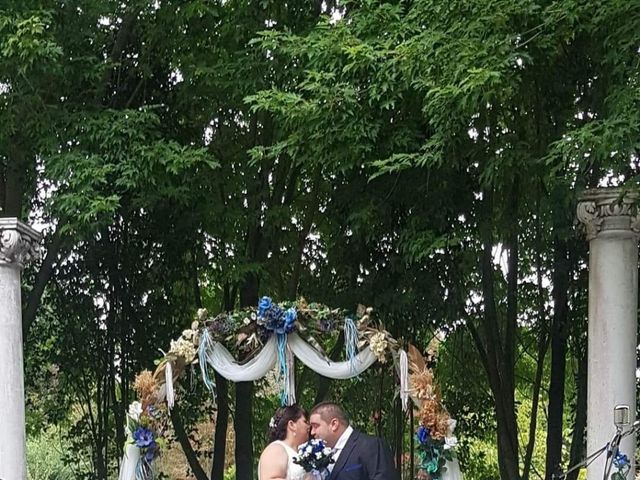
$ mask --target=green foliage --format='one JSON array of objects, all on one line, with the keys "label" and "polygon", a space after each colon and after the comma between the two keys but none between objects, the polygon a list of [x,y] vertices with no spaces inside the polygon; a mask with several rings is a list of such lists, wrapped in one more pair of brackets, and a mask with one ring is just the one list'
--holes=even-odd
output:
[{"label": "green foliage", "polygon": [[27,439],[27,450],[28,480],[71,480],[76,478],[75,473],[70,466],[64,462],[65,450],[69,449],[69,445],[65,442],[60,440],[60,433],[53,429],[30,437]]},{"label": "green foliage", "polygon": [[70,119],[69,134],[74,141],[65,152],[50,157],[48,176],[59,186],[51,205],[52,212],[56,218],[68,219],[61,227],[62,232],[69,233],[73,230],[94,231],[102,225],[109,224],[114,216],[121,213],[124,208],[153,211],[163,202],[167,202],[179,208],[190,202],[197,191],[197,176],[218,166],[205,149],[184,147],[173,141],[162,140],[160,130],[160,118],[152,109],[115,111],[107,110],[92,116],[80,115]]}]

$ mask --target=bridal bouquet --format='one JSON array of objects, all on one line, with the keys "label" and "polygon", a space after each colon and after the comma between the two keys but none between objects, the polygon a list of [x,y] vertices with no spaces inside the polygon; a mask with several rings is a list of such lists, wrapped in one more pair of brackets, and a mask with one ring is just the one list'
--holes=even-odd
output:
[{"label": "bridal bouquet", "polygon": [[299,446],[298,455],[293,462],[299,465],[307,472],[312,473],[314,478],[322,480],[326,479],[329,475],[328,466],[334,462],[333,457],[334,453],[332,449],[328,447],[324,441],[320,439],[312,439],[307,442]]}]

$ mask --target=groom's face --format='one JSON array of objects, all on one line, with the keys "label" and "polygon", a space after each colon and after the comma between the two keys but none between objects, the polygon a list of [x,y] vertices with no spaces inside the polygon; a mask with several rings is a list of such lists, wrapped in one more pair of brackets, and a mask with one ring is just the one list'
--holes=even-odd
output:
[{"label": "groom's face", "polygon": [[336,418],[326,421],[319,413],[315,413],[310,416],[311,436],[324,440],[329,447],[333,448],[340,436],[340,423]]}]

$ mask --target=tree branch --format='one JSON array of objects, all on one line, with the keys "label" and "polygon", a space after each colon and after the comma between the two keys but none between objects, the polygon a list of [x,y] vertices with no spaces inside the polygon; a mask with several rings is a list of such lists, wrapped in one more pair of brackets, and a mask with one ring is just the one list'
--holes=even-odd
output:
[{"label": "tree branch", "polygon": [[23,326],[23,342],[26,342],[29,330],[34,321],[46,286],[52,275],[54,265],[58,257],[64,239],[59,229],[51,236],[51,242],[47,249],[47,253],[37,274],[34,286],[29,294],[27,302],[23,312],[22,324]]}]

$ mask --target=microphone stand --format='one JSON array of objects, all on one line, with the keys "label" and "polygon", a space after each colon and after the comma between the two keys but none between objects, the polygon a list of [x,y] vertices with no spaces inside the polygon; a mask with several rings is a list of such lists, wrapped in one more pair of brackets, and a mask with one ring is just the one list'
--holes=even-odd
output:
[{"label": "microphone stand", "polygon": [[590,465],[594,460],[607,450],[609,445],[608,443],[598,450],[587,457],[582,461],[576,464],[564,473],[558,474],[553,474],[552,477],[555,480],[560,480],[566,478],[568,474],[583,467]]},{"label": "microphone stand", "polygon": [[604,470],[603,476],[603,480],[608,480],[610,475],[611,469],[613,465],[613,461],[618,451],[619,446],[622,438],[622,427],[617,427],[616,432],[613,437],[611,441],[607,445],[607,453]]},{"label": "microphone stand", "polygon": [[622,439],[640,431],[640,420],[636,420],[628,431],[623,433],[621,426],[616,428],[616,432],[611,441],[606,444],[601,448],[588,456],[582,461],[573,466],[564,473],[556,474],[558,473],[552,474],[552,480],[561,480],[566,478],[568,474],[583,467],[590,465],[593,461],[606,451],[607,455],[603,479],[607,480],[613,464],[613,460],[618,451],[619,446]]}]

